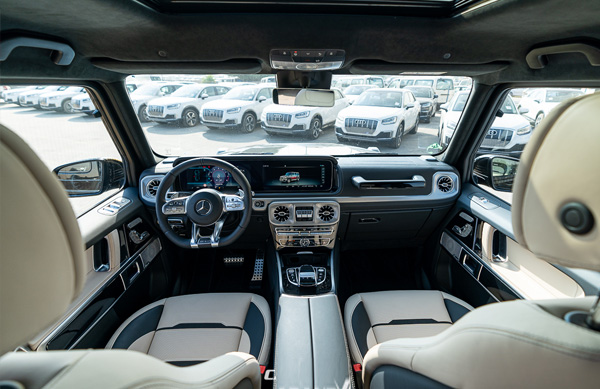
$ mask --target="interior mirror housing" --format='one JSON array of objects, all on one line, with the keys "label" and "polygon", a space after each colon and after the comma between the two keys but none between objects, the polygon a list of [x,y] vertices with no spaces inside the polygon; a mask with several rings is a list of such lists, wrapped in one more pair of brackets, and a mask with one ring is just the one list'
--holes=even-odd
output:
[{"label": "interior mirror housing", "polygon": [[494,155],[484,155],[475,159],[473,173],[476,184],[485,185],[497,191],[506,192],[511,192],[518,166],[519,160],[511,157]]},{"label": "interior mirror housing", "polygon": [[291,88],[278,88],[273,90],[273,100],[275,104],[317,107],[330,107],[334,106],[335,100],[335,95],[333,91],[329,90],[313,89]]},{"label": "interior mirror housing", "polygon": [[64,186],[69,197],[76,197],[93,196],[98,195],[113,189],[118,189],[122,188],[125,182],[125,175],[123,166],[120,161],[108,159],[95,159],[76,162],[63,165],[56,168],[53,171]]}]

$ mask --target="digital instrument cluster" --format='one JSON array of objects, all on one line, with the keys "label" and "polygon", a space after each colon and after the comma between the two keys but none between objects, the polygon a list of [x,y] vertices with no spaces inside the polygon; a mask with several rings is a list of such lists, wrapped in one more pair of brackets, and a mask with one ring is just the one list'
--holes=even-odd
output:
[{"label": "digital instrument cluster", "polygon": [[[205,188],[211,188],[219,190],[228,189],[226,188],[238,189],[239,185],[235,181],[229,172],[219,167],[207,165],[188,169],[184,174],[182,185],[185,190],[190,191],[194,191]],[[248,177],[247,173],[243,168],[239,168],[242,173]]]}]

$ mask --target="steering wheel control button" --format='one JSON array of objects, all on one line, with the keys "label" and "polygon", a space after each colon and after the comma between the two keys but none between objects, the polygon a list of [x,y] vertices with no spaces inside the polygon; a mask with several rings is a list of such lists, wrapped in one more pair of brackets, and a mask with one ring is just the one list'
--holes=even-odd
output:
[{"label": "steering wheel control button", "polygon": [[569,231],[578,235],[584,235],[591,231],[594,225],[594,218],[592,214],[586,206],[578,202],[571,202],[566,204],[561,208],[560,217],[562,225]]}]

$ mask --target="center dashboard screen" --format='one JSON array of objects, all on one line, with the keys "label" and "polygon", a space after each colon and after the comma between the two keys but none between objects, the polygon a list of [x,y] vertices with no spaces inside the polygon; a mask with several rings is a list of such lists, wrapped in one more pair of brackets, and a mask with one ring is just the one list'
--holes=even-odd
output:
[{"label": "center dashboard screen", "polygon": [[309,161],[303,162],[298,161],[290,164],[283,163],[271,162],[267,164],[263,164],[263,189],[267,191],[280,191],[304,189],[304,190],[325,191],[331,190],[332,186],[332,181],[331,172],[332,168],[330,163]]}]

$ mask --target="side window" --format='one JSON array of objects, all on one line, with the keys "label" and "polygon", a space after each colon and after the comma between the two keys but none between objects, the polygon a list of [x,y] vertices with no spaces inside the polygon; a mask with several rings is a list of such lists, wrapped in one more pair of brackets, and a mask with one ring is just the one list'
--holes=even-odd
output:
[{"label": "side window", "polygon": [[[474,182],[508,202],[512,202],[512,186],[521,155],[528,143],[534,130],[555,107],[560,103],[574,97],[593,92],[593,90],[573,88],[537,88],[537,90],[528,90],[526,95],[516,90],[508,95],[502,105],[503,117],[496,117],[488,130],[477,152],[474,162]],[[550,93],[557,104],[548,104],[532,105],[531,102],[537,99],[541,99]]]},{"label": "side window", "polygon": [[407,103],[414,103],[415,101],[413,94],[411,92],[407,92],[406,95],[406,99]]},{"label": "side window", "polygon": [[224,87],[216,87],[217,93],[218,95],[222,95],[226,94],[229,90],[228,88]]},{"label": "side window", "polygon": [[267,99],[271,98],[269,89],[267,88],[263,88],[265,89],[261,89],[257,96],[257,100],[261,97],[266,97]]},{"label": "side window", "polygon": [[206,94],[210,97],[211,96],[215,96],[216,94],[216,92],[215,87],[207,87],[200,93],[200,97],[201,96],[205,94]]},{"label": "side window", "polygon": [[173,92],[174,91],[172,86],[169,86],[165,85],[160,88],[160,94],[163,95],[167,95]]},{"label": "side window", "polygon": [[338,100],[343,98],[342,94],[337,90],[334,90],[334,96],[335,100]]},{"label": "side window", "polygon": [[[124,176],[122,166],[122,159],[101,118],[96,118],[91,115],[96,108],[90,96],[85,88],[75,87],[45,86],[38,89],[24,89],[19,93],[17,86],[10,89],[23,97],[20,104],[6,102],[0,105],[0,122],[24,140],[40,158],[50,171],[60,168],[56,173],[68,192],[82,197],[70,197],[70,202],[77,217],[81,216],[120,190],[124,183]],[[113,187],[104,181],[104,174],[110,168],[117,167],[120,175],[117,186]]]},{"label": "side window", "polygon": [[400,84],[400,88],[402,88],[406,86],[410,86],[414,84],[414,80],[413,80],[403,79],[405,80],[401,80]]},{"label": "side window", "polygon": [[453,81],[450,79],[438,79],[436,83],[436,89],[439,90],[450,90],[454,89]]}]

